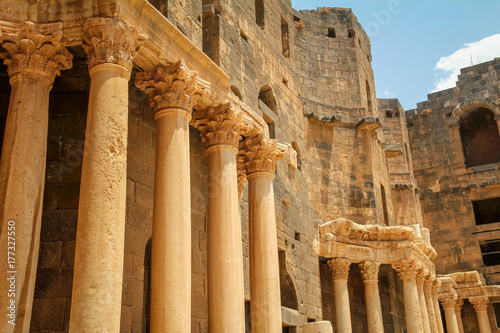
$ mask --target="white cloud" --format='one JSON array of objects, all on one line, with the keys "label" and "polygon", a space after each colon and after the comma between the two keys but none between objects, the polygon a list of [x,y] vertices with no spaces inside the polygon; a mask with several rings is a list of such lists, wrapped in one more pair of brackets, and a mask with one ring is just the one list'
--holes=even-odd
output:
[{"label": "white cloud", "polygon": [[465,43],[462,48],[459,49],[448,56],[440,58],[435,67],[436,73],[436,78],[434,91],[438,91],[454,87],[461,68],[467,67],[471,65],[471,57],[473,64],[476,64],[491,60],[496,57],[500,57],[500,34],[496,34],[471,43]]},{"label": "white cloud", "polygon": [[384,97],[388,97],[393,98],[395,95],[393,92],[389,91],[384,91]]}]

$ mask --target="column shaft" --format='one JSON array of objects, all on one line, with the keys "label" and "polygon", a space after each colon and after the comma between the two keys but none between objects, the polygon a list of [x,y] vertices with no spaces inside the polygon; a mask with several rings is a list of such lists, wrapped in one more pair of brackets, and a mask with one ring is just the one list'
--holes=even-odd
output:
[{"label": "column shaft", "polygon": [[[0,219],[1,223],[0,240],[3,255],[0,259],[2,272],[7,277],[15,275],[15,282],[16,326],[10,325],[4,317],[0,323],[0,332],[12,332],[17,326],[17,332],[28,332],[30,323],[37,268],[45,174],[48,124],[48,110],[50,83],[45,80],[19,76],[11,82],[12,88],[5,131],[0,169]],[[3,312],[9,304],[11,298],[7,298],[10,282],[5,278],[1,278],[0,283],[2,294],[0,304]],[[15,234],[8,235],[8,221],[14,221]],[[10,269],[7,262],[8,257],[13,257],[15,266]],[[8,274],[9,270],[17,273]],[[8,252],[14,253],[8,256]]]},{"label": "column shaft", "polygon": [[427,306],[423,287],[424,282],[422,277],[418,277],[417,286],[419,300],[421,317],[422,319],[423,328],[425,333],[431,333],[431,329],[427,310]]},{"label": "column shaft", "polygon": [[437,332],[440,333],[444,333],[442,318],[439,304],[438,297],[439,282],[436,278],[433,283],[432,288],[432,300],[434,307],[434,311],[436,316]]},{"label": "column shaft", "polygon": [[249,208],[250,230],[250,281],[252,328],[258,332],[267,333],[280,332],[282,325],[281,316],[280,283],[275,213],[273,182],[274,174],[266,172],[257,172],[249,175]]},{"label": "column shaft", "polygon": [[476,311],[478,319],[479,327],[479,332],[482,333],[491,333],[491,328],[488,317],[487,310],[479,310],[481,311]]},{"label": "column shaft", "polygon": [[364,283],[365,296],[367,316],[368,332],[371,333],[382,333],[384,332],[382,311],[379,292],[378,284],[378,280],[365,280]]},{"label": "column shaft", "polygon": [[236,157],[237,149],[233,146],[220,144],[208,148],[209,174],[208,235],[208,286],[209,308],[209,331],[223,333],[244,332],[245,327],[243,269],[242,241],[240,221],[238,219],[238,199],[237,180]]},{"label": "column shaft", "polygon": [[424,332],[423,327],[419,298],[419,296],[415,279],[411,279],[409,280],[403,280],[403,284],[405,305],[405,312],[407,328],[408,333],[419,333]]},{"label": "column shaft", "polygon": [[334,291],[336,322],[336,331],[339,333],[348,333],[352,332],[351,318],[350,309],[349,297],[348,292],[348,284],[346,279],[334,279]]},{"label": "column shaft", "polygon": [[187,111],[175,108],[162,111],[161,115],[157,117],[157,141],[155,175],[151,275],[151,332],[189,332],[191,328],[191,212],[190,179],[189,132],[189,121],[191,117]]},{"label": "column shaft", "polygon": [[444,308],[446,324],[448,333],[459,333],[458,325],[456,316],[455,309],[454,307]]},{"label": "column shaft", "polygon": [[431,332],[438,332],[438,328],[437,324],[435,311],[434,304],[432,298],[432,292],[431,285],[426,281],[425,285],[424,286],[424,293],[427,310]]},{"label": "column shaft", "polygon": [[83,160],[78,219],[70,328],[70,332],[119,332],[120,322],[122,291],[126,195],[128,112],[128,82],[130,73],[123,67],[115,64],[100,64],[90,70],[91,81],[84,154]]}]

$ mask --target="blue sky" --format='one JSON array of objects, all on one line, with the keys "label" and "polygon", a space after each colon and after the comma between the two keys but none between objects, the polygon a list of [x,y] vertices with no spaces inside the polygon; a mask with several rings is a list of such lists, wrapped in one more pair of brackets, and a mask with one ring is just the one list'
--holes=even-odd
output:
[{"label": "blue sky", "polygon": [[351,8],[371,39],[373,59],[372,63],[375,75],[377,97],[382,98],[398,97],[405,110],[415,108],[417,103],[427,99],[427,93],[453,86],[460,68],[471,65],[471,57],[474,64],[500,57],[500,0],[329,0],[292,0],[292,6],[296,9],[315,9],[319,7],[340,7]]}]

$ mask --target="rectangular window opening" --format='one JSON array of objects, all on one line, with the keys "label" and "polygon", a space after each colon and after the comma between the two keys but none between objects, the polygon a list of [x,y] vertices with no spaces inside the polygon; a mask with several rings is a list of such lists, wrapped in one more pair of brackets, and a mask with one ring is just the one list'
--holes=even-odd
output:
[{"label": "rectangular window opening", "polygon": [[380,184],[381,190],[382,201],[383,209],[384,222],[387,226],[389,223],[389,219],[388,215],[387,202],[385,188],[382,184]]},{"label": "rectangular window opening", "polygon": [[334,28],[328,28],[328,32],[327,37],[332,38],[336,38],[336,33]]},{"label": "rectangular window opening", "polygon": [[285,58],[289,59],[290,57],[289,36],[289,31],[288,24],[285,19],[281,16],[281,27],[282,47],[282,54]]},{"label": "rectangular window opening", "polygon": [[476,222],[476,225],[490,224],[500,222],[500,197],[498,198],[492,198],[483,200],[473,201],[473,209]]},{"label": "rectangular window opening", "polygon": [[500,302],[492,302],[492,304],[494,311],[496,327],[498,330],[500,327]]},{"label": "rectangular window opening", "polygon": [[256,22],[257,24],[261,29],[262,30],[264,30],[265,26],[264,7],[264,0],[256,0],[255,3]]},{"label": "rectangular window opening", "polygon": [[269,132],[269,138],[271,139],[275,139],[275,125],[274,121],[270,118],[264,113],[263,115],[263,119],[264,119],[268,126]]},{"label": "rectangular window opening", "polygon": [[480,247],[483,259],[484,264],[487,266],[491,266],[500,265],[500,239],[493,239],[495,240],[490,240],[480,243]]}]

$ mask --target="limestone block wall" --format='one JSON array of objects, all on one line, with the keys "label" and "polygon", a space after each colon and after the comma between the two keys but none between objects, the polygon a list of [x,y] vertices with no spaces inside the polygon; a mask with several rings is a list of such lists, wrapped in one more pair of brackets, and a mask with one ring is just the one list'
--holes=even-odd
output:
[{"label": "limestone block wall", "polygon": [[[472,203],[475,200],[500,197],[500,167],[499,163],[470,167],[466,167],[459,127],[460,112],[476,106],[483,106],[497,113],[497,106],[500,101],[500,58],[492,61],[462,69],[456,87],[428,95],[428,100],[418,104],[417,109],[406,112],[412,159],[419,188],[423,213],[424,225],[430,229],[433,245],[439,254],[436,260],[436,269],[438,273],[469,270],[476,270],[485,275],[488,283],[500,283],[500,266],[485,266],[481,256],[480,243],[487,240],[500,238],[498,231],[498,223],[482,225],[476,225]],[[498,115],[494,119],[498,124]]]}]

